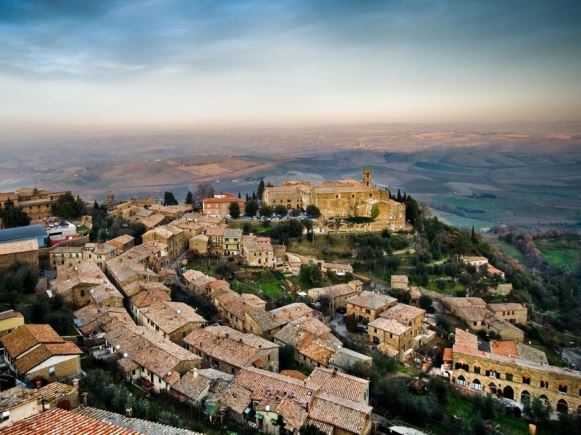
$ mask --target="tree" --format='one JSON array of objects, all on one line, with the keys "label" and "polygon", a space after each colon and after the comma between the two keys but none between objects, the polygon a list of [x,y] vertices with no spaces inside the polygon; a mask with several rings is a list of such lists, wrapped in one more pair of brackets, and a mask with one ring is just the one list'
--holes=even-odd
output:
[{"label": "tree", "polygon": [[261,216],[269,218],[271,217],[273,213],[273,208],[266,204],[262,204],[259,209],[260,213]]},{"label": "tree", "polygon": [[164,198],[163,205],[167,206],[178,205],[178,201],[177,200],[172,192],[166,191],[164,194]]},{"label": "tree", "polygon": [[241,212],[239,203],[236,201],[234,201],[230,203],[229,208],[229,213],[231,217],[231,218],[236,219],[240,217]]},{"label": "tree", "polygon": [[318,286],[322,283],[322,275],[321,271],[317,265],[312,264],[310,265],[305,265],[301,266],[299,277],[301,281],[313,287]]},{"label": "tree", "polygon": [[257,191],[257,199],[262,201],[264,192],[265,186],[265,184],[263,179],[261,179],[258,186]]},{"label": "tree", "polygon": [[379,218],[380,210],[376,203],[375,205],[372,206],[371,213],[371,217],[373,220],[377,219],[378,216]]},{"label": "tree", "polygon": [[357,332],[357,328],[358,324],[356,317],[352,313],[351,315],[345,316],[345,324],[347,331],[352,332]]},{"label": "tree", "polygon": [[197,185],[197,189],[193,196],[196,205],[201,206],[204,199],[214,197],[215,191],[212,185],[208,183],[201,183]]},{"label": "tree", "polygon": [[186,197],[185,202],[186,203],[184,204],[193,205],[193,195],[191,191],[188,191]]},{"label": "tree", "polygon": [[142,236],[147,230],[146,226],[143,223],[139,222],[134,222],[129,225],[128,230],[128,234],[134,237],[135,239],[135,245],[140,245],[142,242]]},{"label": "tree", "polygon": [[324,432],[314,425],[312,424],[307,424],[300,428],[299,433],[301,435],[325,435],[325,432]]},{"label": "tree", "polygon": [[248,217],[254,217],[258,211],[259,207],[257,201],[253,200],[247,200],[247,201],[245,205],[245,215]]},{"label": "tree", "polygon": [[311,204],[306,207],[306,212],[309,217],[315,219],[319,218],[321,215],[320,209],[316,206],[312,204]]},{"label": "tree", "polygon": [[275,206],[273,210],[274,214],[280,215],[282,216],[286,216],[288,212],[287,208],[282,204],[279,204]]},{"label": "tree", "polygon": [[79,218],[83,214],[84,210],[84,203],[79,196],[75,198],[69,191],[59,197],[51,207],[51,213],[55,216],[65,219],[70,219]]},{"label": "tree", "polygon": [[433,302],[432,299],[427,295],[422,295],[419,299],[419,307],[427,311],[431,311]]},{"label": "tree", "polygon": [[7,200],[3,209],[0,205],[0,218],[2,221],[5,228],[10,228],[29,225],[30,219],[28,215],[23,211],[19,208],[15,206],[12,200]]}]

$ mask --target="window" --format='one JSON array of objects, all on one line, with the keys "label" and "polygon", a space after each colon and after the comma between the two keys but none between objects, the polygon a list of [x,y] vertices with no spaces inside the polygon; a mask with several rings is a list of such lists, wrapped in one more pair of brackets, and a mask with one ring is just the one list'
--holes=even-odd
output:
[{"label": "window", "polygon": [[475,365],[474,369],[474,373],[480,374],[481,373],[481,369],[480,367],[476,367]]},{"label": "window", "polygon": [[558,387],[558,391],[562,393],[567,393],[568,387],[565,385],[561,385],[561,383]]},{"label": "window", "polygon": [[506,374],[506,380],[509,381],[513,381],[513,375],[511,374]]},{"label": "window", "polygon": [[549,385],[547,381],[541,380],[540,383],[540,387],[543,388],[548,388]]},{"label": "window", "polygon": [[54,375],[55,373],[55,368],[53,365],[51,368],[50,366],[48,370],[49,374],[50,375]]},{"label": "window", "polygon": [[527,377],[523,376],[522,381],[523,384],[527,384],[530,385],[531,379],[530,381],[530,377]]}]

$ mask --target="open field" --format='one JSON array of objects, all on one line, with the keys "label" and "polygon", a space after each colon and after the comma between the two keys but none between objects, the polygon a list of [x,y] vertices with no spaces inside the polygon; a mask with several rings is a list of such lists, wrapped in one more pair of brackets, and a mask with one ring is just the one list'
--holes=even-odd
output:
[{"label": "open field", "polygon": [[573,270],[581,264],[581,236],[572,235],[571,235],[557,237],[535,239],[535,244],[550,265],[569,271]]}]

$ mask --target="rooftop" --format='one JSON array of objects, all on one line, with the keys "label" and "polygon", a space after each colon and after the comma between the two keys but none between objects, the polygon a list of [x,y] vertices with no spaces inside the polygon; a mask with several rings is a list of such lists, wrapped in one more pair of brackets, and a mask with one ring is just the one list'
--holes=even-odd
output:
[{"label": "rooftop", "polygon": [[7,255],[20,253],[34,251],[38,251],[39,247],[37,239],[29,239],[31,240],[26,240],[10,242],[0,242],[0,255]]},{"label": "rooftop", "polygon": [[393,297],[372,292],[368,291],[364,291],[359,294],[351,297],[345,302],[355,305],[373,310],[377,310],[386,308],[397,303],[397,299]]},{"label": "rooftop", "polygon": [[47,237],[47,233],[45,228],[41,225],[37,224],[31,225],[4,229],[0,229],[0,244],[18,240],[27,239],[42,237]]},{"label": "rooftop", "polygon": [[6,411],[26,403],[37,400],[36,394],[36,390],[32,389],[25,388],[19,387],[14,387],[0,392],[0,412]]},{"label": "rooftop", "polygon": [[409,325],[413,320],[420,316],[425,314],[425,310],[410,305],[398,303],[380,314],[380,317],[382,317],[395,320],[405,325]]},{"label": "rooftop", "polygon": [[388,319],[384,317],[379,317],[374,320],[368,324],[368,327],[376,328],[397,335],[402,335],[407,332],[411,328],[408,326],[403,324],[396,320],[392,319]]},{"label": "rooftop", "polygon": [[369,380],[367,380],[346,374],[333,369],[316,367],[307,379],[307,386],[320,391],[354,401],[367,401],[367,395],[369,387]]},{"label": "rooftop", "polygon": [[255,321],[263,332],[271,331],[301,317],[312,314],[315,312],[314,310],[303,303],[293,303],[270,311],[268,311],[253,309],[248,312],[249,316]]},{"label": "rooftop", "polygon": [[203,324],[207,321],[203,317],[196,313],[195,309],[186,304],[181,302],[157,301],[150,305],[141,309],[142,315],[146,317],[162,330],[165,334],[170,334],[179,329],[191,323]]}]

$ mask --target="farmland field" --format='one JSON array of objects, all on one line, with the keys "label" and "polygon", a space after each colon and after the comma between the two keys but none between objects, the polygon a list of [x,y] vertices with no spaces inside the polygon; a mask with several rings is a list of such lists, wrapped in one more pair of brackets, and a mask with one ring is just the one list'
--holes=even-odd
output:
[{"label": "farmland field", "polygon": [[581,265],[581,236],[573,235],[568,235],[559,237],[535,239],[535,244],[549,264],[555,267],[570,271]]}]

